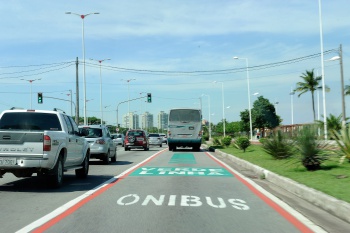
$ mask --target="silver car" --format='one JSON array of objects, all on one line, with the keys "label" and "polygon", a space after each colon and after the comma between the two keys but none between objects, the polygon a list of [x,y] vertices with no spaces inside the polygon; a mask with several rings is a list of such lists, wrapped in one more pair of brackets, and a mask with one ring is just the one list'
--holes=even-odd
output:
[{"label": "silver car", "polygon": [[83,135],[84,133],[86,141],[90,144],[90,158],[96,158],[102,160],[103,160],[104,164],[108,164],[111,158],[111,162],[115,162],[117,158],[117,146],[115,142],[113,140],[109,130],[105,125],[87,125],[85,126],[79,126],[79,130]]},{"label": "silver car", "polygon": [[125,138],[124,134],[116,133],[118,134],[111,134],[113,141],[118,145],[122,145],[123,148],[124,146],[124,138]]},{"label": "silver car", "polygon": [[162,147],[163,139],[158,133],[150,133],[148,137],[149,137],[149,144],[152,145],[159,145],[159,147]]}]

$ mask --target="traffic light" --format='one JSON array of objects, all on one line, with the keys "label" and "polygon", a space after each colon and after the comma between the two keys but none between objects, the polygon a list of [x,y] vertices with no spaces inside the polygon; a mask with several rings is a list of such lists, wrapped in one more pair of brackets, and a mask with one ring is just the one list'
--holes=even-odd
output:
[{"label": "traffic light", "polygon": [[147,93],[147,102],[150,103],[152,102],[152,98],[151,93]]},{"label": "traffic light", "polygon": [[42,104],[43,102],[43,95],[40,91],[38,94],[38,104]]}]

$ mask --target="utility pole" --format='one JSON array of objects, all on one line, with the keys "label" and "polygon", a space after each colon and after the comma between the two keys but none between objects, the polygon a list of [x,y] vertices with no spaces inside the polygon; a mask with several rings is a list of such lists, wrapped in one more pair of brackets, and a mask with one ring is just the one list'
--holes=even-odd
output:
[{"label": "utility pole", "polygon": [[339,51],[340,62],[340,66],[341,84],[341,88],[342,106],[342,126],[345,127],[346,123],[346,118],[345,101],[344,83],[343,68],[343,61],[342,48],[342,44],[340,44]]},{"label": "utility pole", "polygon": [[78,56],[76,59],[76,108],[75,121],[79,126],[79,80],[78,65],[79,65]]}]

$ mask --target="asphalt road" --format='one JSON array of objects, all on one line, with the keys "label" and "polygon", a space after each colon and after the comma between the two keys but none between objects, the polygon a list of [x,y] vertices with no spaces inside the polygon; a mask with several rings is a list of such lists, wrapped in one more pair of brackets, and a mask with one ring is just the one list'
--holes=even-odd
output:
[{"label": "asphalt road", "polygon": [[0,179],[0,214],[1,232],[43,232],[166,232],[289,232],[326,232],[294,209],[263,189],[250,179],[244,177],[230,167],[216,159],[212,154],[203,151],[195,152],[186,149],[170,152],[164,147],[152,147],[150,151],[134,150],[126,152],[119,146],[117,162],[105,166],[100,160],[90,160],[89,178],[82,180],[78,179],[74,176],[74,171],[65,173],[64,186],[59,189],[49,189],[44,180],[37,177],[19,179],[10,174],[5,174],[4,178]]}]

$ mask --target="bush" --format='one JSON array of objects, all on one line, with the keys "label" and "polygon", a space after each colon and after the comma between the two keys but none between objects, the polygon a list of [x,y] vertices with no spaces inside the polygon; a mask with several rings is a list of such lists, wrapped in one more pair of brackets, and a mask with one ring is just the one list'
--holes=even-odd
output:
[{"label": "bush", "polygon": [[266,153],[270,154],[273,158],[278,159],[283,159],[288,158],[295,154],[295,150],[294,143],[293,141],[285,137],[282,132],[279,129],[270,139],[266,139],[262,140],[261,138],[260,143],[261,141],[263,149]]},{"label": "bush", "polygon": [[350,127],[341,127],[343,128],[339,131],[341,132],[334,131],[336,130],[331,131],[331,134],[335,140],[340,149],[338,152],[340,155],[341,156],[340,163],[343,163],[346,157],[350,163]]},{"label": "bush", "polygon": [[243,150],[245,153],[246,149],[247,148],[250,146],[250,142],[248,138],[243,136],[236,138],[234,143],[237,148]]},{"label": "bush", "polygon": [[232,137],[230,136],[225,136],[221,141],[223,145],[227,147],[231,144],[232,140]]},{"label": "bush", "polygon": [[316,138],[317,133],[316,128],[311,126],[307,127],[306,126],[298,133],[296,140],[296,146],[300,155],[300,160],[305,168],[310,171],[312,171],[320,169],[322,162],[328,159],[327,153],[325,153],[327,145],[324,141],[318,140]]},{"label": "bush", "polygon": [[215,137],[213,139],[213,145],[216,146],[221,146],[221,140],[220,142],[219,138]]},{"label": "bush", "polygon": [[202,136],[202,140],[207,141],[209,141],[209,134],[205,134]]},{"label": "bush", "polygon": [[262,145],[266,140],[269,140],[266,138],[260,138],[259,141]]}]

